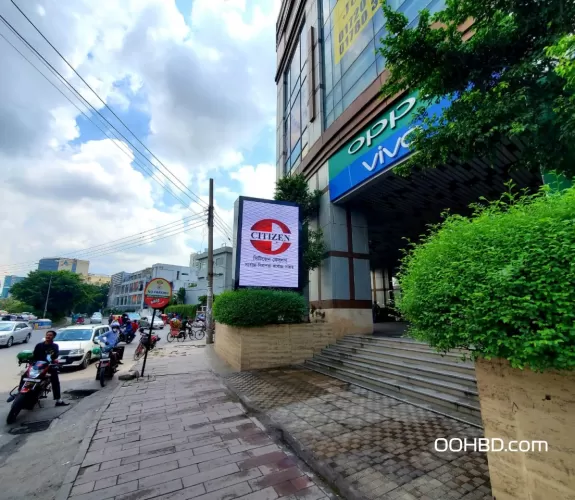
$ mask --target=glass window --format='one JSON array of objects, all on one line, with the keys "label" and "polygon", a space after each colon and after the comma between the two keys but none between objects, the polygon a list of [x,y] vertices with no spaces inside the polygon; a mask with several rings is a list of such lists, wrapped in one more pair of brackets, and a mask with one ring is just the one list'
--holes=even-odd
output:
[{"label": "glass window", "polygon": [[287,91],[285,100],[283,134],[286,157],[285,172],[289,173],[300,160],[302,147],[307,145],[307,134],[303,135],[309,120],[308,103],[309,95],[307,74],[309,70],[309,65],[307,61],[307,35],[302,27],[290,66],[284,78],[285,86]]},{"label": "glass window", "polygon": [[[323,0],[322,6],[323,26],[323,71],[325,88],[322,96],[324,100],[324,126],[328,127],[342,114],[343,110],[385,70],[385,59],[376,50],[380,45],[380,39],[385,35],[384,16],[380,6],[378,0],[356,0],[360,7],[367,5],[367,20],[355,25],[360,31],[354,31],[351,43],[346,49],[340,60],[336,62],[334,51],[339,48],[334,46],[338,40],[334,40],[335,32],[333,10],[338,0]],[[445,7],[445,0],[388,0],[389,4],[395,9],[405,14],[411,23],[417,22],[420,10],[426,8],[435,13]],[[337,28],[344,33],[352,33],[345,30],[346,27],[338,25]],[[347,0],[351,4],[353,0]]]},{"label": "glass window", "polygon": [[362,76],[358,79],[353,87],[344,95],[343,100],[343,107],[346,108],[374,81],[377,76],[376,63],[374,62]]},{"label": "glass window", "polygon": [[362,76],[370,66],[374,64],[376,59],[375,48],[372,40],[371,42],[364,50],[360,56],[356,59],[351,67],[343,76],[341,82],[342,91],[344,95],[347,93]]}]

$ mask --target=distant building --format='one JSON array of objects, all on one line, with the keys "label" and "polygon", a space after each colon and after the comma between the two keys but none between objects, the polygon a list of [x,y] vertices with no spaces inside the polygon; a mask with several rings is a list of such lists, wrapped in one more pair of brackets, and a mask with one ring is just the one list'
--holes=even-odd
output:
[{"label": "distant building", "polygon": [[25,277],[23,277],[12,275],[8,275],[10,276],[5,276],[1,293],[0,298],[6,298],[10,297],[10,288],[15,284],[25,279]]},{"label": "distant building", "polygon": [[157,263],[148,268],[132,273],[120,272],[111,276],[111,282],[110,291],[108,297],[108,308],[112,308],[125,311],[138,311],[145,308],[143,300],[143,292],[145,287],[148,282],[155,278],[163,278],[169,281],[172,285],[174,295],[182,287],[188,289],[190,281],[190,268],[187,266],[181,266]]},{"label": "distant building", "polygon": [[78,274],[85,276],[88,276],[89,265],[89,261],[62,257],[56,257],[54,258],[46,258],[40,259],[38,266],[38,271],[62,271],[66,270]]},{"label": "distant building", "polygon": [[85,277],[85,281],[90,284],[97,285],[102,285],[107,284],[111,282],[111,276],[105,275],[93,274],[89,274],[87,275],[89,276]]},{"label": "distant building", "polygon": [[[233,273],[234,269],[232,256],[233,252],[232,247],[226,246],[214,249],[213,292],[216,296],[226,290],[232,290]],[[207,295],[207,279],[208,253],[206,252],[191,254],[190,259],[190,267],[192,274],[192,279],[187,290],[186,303],[193,304],[199,303],[199,297]]]}]

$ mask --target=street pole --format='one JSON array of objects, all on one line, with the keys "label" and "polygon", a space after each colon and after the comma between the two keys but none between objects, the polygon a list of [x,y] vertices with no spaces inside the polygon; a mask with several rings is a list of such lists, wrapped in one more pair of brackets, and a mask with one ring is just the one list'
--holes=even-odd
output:
[{"label": "street pole", "polygon": [[145,349],[145,353],[142,367],[142,371],[140,375],[142,377],[144,376],[147,359],[148,353],[151,343],[151,339],[153,331],[153,326],[156,313],[156,309],[154,307],[153,311],[152,318],[150,325],[150,327],[147,341],[144,345]]},{"label": "street pole", "polygon": [[43,315],[43,319],[45,319],[46,318],[48,305],[49,298],[51,287],[52,280],[52,276],[50,276],[49,284],[46,298],[44,311]]},{"label": "street pole", "polygon": [[206,344],[213,344],[213,322],[212,317],[213,295],[213,233],[214,217],[213,194],[213,179],[209,179],[209,195],[208,218],[208,271],[207,294],[206,317],[206,330],[207,334],[206,339]]}]

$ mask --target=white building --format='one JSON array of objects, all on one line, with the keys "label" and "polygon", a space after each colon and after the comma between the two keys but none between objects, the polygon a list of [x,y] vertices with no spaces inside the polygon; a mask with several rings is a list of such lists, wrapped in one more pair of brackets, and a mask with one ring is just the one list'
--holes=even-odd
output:
[{"label": "white building", "polygon": [[164,278],[172,284],[174,295],[181,288],[188,290],[191,279],[190,267],[158,263],[148,268],[131,273],[122,272],[114,274],[111,278],[111,285],[108,300],[108,307],[124,311],[138,311],[144,308],[143,294],[146,284],[154,278]]},{"label": "white building", "polygon": [[[232,289],[234,267],[232,257],[233,251],[232,247],[226,246],[214,249],[214,257],[213,282],[214,290],[213,292],[216,296],[226,290]],[[190,254],[190,268],[192,276],[186,297],[186,303],[193,304],[199,303],[199,297],[207,295],[207,279],[208,253],[206,252]]]}]

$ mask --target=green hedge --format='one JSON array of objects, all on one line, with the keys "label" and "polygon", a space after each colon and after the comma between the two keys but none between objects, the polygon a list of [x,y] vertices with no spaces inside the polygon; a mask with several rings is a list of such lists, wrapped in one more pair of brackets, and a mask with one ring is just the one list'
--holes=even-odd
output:
[{"label": "green hedge", "polygon": [[172,305],[165,308],[164,312],[167,314],[174,313],[179,314],[183,317],[189,316],[191,318],[195,318],[198,306],[196,305]]},{"label": "green hedge", "polygon": [[411,322],[413,335],[442,351],[458,348],[472,348],[474,357],[507,359],[515,369],[527,367],[539,371],[550,369],[574,369],[575,363],[575,187],[560,193],[548,193],[544,190],[535,196],[503,199],[483,207],[475,206],[472,217],[449,216],[405,256],[399,277],[402,293],[398,306],[405,318]]},{"label": "green hedge", "polygon": [[285,323],[302,323],[307,311],[307,305],[303,296],[294,292],[254,289],[243,289],[241,290],[223,292],[214,304],[214,318],[218,323],[239,327],[252,327]]}]

